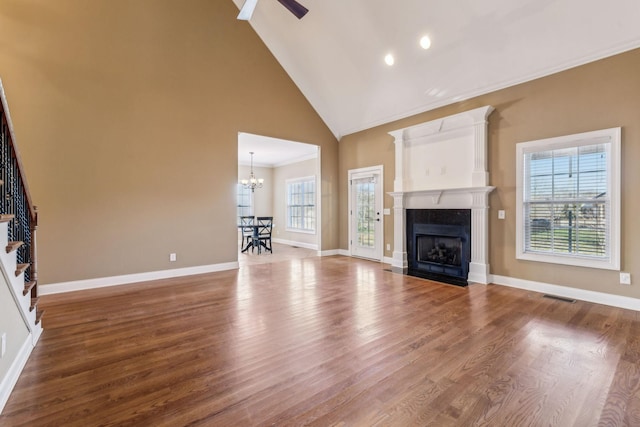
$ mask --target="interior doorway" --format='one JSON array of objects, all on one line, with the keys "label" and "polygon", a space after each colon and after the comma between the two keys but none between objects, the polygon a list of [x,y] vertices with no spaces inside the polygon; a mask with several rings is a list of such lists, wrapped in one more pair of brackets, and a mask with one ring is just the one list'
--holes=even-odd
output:
[{"label": "interior doorway", "polygon": [[[238,252],[238,260],[240,265],[246,264],[275,262],[279,260],[318,255],[321,247],[321,157],[320,146],[247,133],[238,133],[238,152],[237,211],[238,219],[242,215],[273,217],[271,240],[273,247],[273,253],[262,251],[260,255],[255,251]],[[261,181],[261,185],[249,189],[241,183],[249,181],[252,173],[254,178]],[[243,193],[250,192],[250,197],[239,197]],[[239,249],[242,243],[239,238]]]}]

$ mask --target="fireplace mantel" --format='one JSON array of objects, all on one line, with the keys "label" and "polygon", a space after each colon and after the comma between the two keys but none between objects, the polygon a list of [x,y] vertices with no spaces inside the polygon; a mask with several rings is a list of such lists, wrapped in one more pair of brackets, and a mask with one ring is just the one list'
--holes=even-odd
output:
[{"label": "fireplace mantel", "polygon": [[402,196],[402,204],[405,209],[463,209],[484,208],[488,208],[488,195],[496,187],[489,186],[477,187],[445,189],[401,192],[388,192],[394,199],[398,196]]},{"label": "fireplace mantel", "polygon": [[489,276],[488,247],[488,195],[495,188],[488,185],[489,173],[487,166],[487,119],[493,110],[490,105],[462,113],[391,132],[395,139],[396,169],[393,192],[389,193],[394,199],[394,246],[392,271],[406,274],[408,269],[406,237],[406,209],[471,209],[471,258],[468,281],[487,284]]}]

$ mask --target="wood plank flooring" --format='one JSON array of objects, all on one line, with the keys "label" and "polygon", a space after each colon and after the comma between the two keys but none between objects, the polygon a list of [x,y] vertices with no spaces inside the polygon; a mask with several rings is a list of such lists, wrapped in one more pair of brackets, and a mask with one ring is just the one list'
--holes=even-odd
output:
[{"label": "wood plank flooring", "polygon": [[43,297],[41,304],[47,311],[43,334],[0,418],[1,426],[429,426],[640,426],[640,313],[583,302],[569,303],[543,298],[540,294],[498,286],[473,285],[461,288],[391,273],[381,264],[344,257],[313,257],[272,263],[242,266],[239,270]]},{"label": "wood plank flooring", "polygon": [[241,245],[239,241],[238,262],[241,267],[251,265],[271,263],[317,256],[317,251],[315,250],[298,247],[276,243],[272,243],[273,252],[262,250],[259,255],[256,249],[254,252],[248,251],[244,253],[240,252]]}]

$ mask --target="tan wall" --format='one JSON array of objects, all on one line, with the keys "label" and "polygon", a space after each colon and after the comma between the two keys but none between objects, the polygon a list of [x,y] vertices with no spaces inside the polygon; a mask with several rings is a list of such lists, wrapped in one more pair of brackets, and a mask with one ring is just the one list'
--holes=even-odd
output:
[{"label": "tan wall", "polygon": [[[0,0],[0,69],[34,201],[40,208],[39,247],[40,282],[49,283],[237,261],[235,218],[235,186],[237,179],[237,135],[239,131],[311,143],[322,147],[323,207],[325,218],[337,217],[337,141],[248,24],[235,20],[238,11],[231,0],[142,0],[114,2],[110,0],[47,0],[18,1]],[[324,227],[323,244],[326,249],[337,248],[337,228]],[[178,262],[168,263],[169,252],[178,253]]]},{"label": "tan wall", "polygon": [[[349,205],[348,196],[348,170],[382,165],[384,174],[383,185],[384,198],[383,203],[383,208],[393,208],[393,198],[386,193],[393,191],[393,185],[395,170],[395,149],[393,138],[389,136],[387,132],[398,128],[394,126],[389,127],[378,127],[343,137],[339,144],[339,167],[340,171],[338,180],[340,188],[340,204],[341,208],[339,220],[340,236],[340,249],[349,250],[348,209]],[[392,257],[393,247],[393,215],[383,215],[384,233],[384,257]],[[386,244],[390,244],[391,250],[386,250]]]},{"label": "tan wall", "polygon": [[[385,168],[384,192],[393,191],[394,159],[393,138],[386,132],[486,105],[493,105],[496,109],[489,118],[489,166],[491,184],[497,187],[490,197],[490,262],[492,274],[500,275],[640,298],[640,230],[640,223],[636,218],[640,209],[637,186],[640,182],[640,169],[634,164],[640,157],[640,49],[537,80],[509,88],[344,137],[339,143],[340,227],[340,248],[347,249],[348,229],[346,208],[347,204],[347,169],[383,164]],[[620,285],[618,272],[515,260],[515,144],[519,142],[613,127],[623,126],[622,159],[622,269],[631,273],[635,284],[629,287]],[[393,244],[393,217],[388,215],[385,219],[385,243]],[[498,209],[506,210],[507,220],[497,220]],[[391,197],[385,195],[384,206],[391,209],[393,203]],[[386,251],[384,256],[391,256],[391,251]]]},{"label": "tan wall", "polygon": [[274,168],[274,184],[276,188],[274,191],[274,221],[276,225],[274,229],[274,239],[279,239],[291,242],[302,243],[310,245],[317,245],[318,241],[317,234],[312,234],[286,231],[286,180],[311,176],[317,176],[317,159],[308,160]]}]

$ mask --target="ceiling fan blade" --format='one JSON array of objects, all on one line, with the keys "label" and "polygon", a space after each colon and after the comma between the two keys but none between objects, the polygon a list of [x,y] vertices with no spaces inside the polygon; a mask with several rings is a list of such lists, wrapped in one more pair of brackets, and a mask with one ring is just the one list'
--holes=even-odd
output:
[{"label": "ceiling fan blade", "polygon": [[277,0],[299,19],[305,16],[308,11],[308,9],[303,6],[295,0]]},{"label": "ceiling fan blade", "polygon": [[246,20],[246,21],[250,20],[253,13],[257,4],[257,0],[245,0],[245,2],[243,5],[237,18],[239,20]]}]

